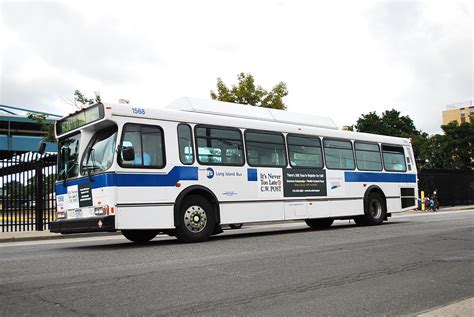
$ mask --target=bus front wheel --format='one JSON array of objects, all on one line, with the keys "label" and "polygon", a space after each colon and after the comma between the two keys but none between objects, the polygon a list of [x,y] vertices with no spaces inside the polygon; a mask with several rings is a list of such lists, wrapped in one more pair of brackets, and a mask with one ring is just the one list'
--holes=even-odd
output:
[{"label": "bus front wheel", "polygon": [[179,212],[179,224],[176,229],[176,237],[182,242],[186,242],[186,243],[206,241],[214,231],[216,222],[214,209],[211,203],[204,197],[197,195],[191,195],[185,199],[181,205]]},{"label": "bus front wheel", "polygon": [[355,217],[354,220],[356,224],[361,226],[374,225],[378,225],[382,224],[386,217],[386,207],[385,200],[381,194],[377,192],[371,192],[368,196],[365,204],[364,211],[364,215],[362,216]]},{"label": "bus front wheel", "polygon": [[121,230],[122,234],[129,240],[136,243],[145,243],[153,239],[159,232],[155,230]]},{"label": "bus front wheel", "polygon": [[322,219],[305,219],[306,224],[311,228],[316,229],[324,229],[328,228],[333,224],[334,220],[335,219],[328,218],[324,218]]}]

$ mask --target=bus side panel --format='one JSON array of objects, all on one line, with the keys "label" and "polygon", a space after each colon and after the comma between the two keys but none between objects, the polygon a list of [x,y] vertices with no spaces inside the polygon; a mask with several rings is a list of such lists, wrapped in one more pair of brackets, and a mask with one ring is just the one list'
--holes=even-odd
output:
[{"label": "bus side panel", "polygon": [[326,200],[322,200],[318,201],[310,201],[308,204],[308,218],[324,218],[329,217],[329,202]]},{"label": "bus side panel", "polygon": [[335,200],[329,202],[330,206],[330,217],[337,217],[346,216],[361,215],[364,213],[363,208],[363,199],[348,199],[346,200]]},{"label": "bus side panel", "polygon": [[387,209],[387,213],[393,213],[400,212],[401,210],[401,205],[400,198],[398,197],[389,197],[386,199]]},{"label": "bus side panel", "polygon": [[174,228],[173,205],[167,206],[149,206],[117,207],[116,218],[116,229],[169,229]]},{"label": "bus side panel", "polygon": [[220,208],[221,224],[227,224],[249,222],[284,220],[284,202],[278,201],[267,202],[263,201],[258,203],[252,202],[254,203],[221,203]]},{"label": "bus side panel", "polygon": [[345,171],[341,170],[327,170],[327,182],[329,213],[329,217],[335,217],[359,215],[364,214],[363,206],[363,202],[361,198],[364,194],[363,186],[359,183],[352,183],[345,180]]},{"label": "bus side panel", "polygon": [[308,205],[307,201],[295,200],[291,200],[293,201],[287,201],[284,203],[285,215],[285,220],[302,219],[307,219],[308,217]]}]

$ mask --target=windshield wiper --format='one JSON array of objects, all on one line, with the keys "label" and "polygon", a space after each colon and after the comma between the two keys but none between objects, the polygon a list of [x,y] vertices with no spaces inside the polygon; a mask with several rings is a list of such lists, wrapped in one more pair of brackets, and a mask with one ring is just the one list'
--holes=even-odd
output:
[{"label": "windshield wiper", "polygon": [[[84,165],[83,164],[82,169],[86,171],[88,175],[90,181],[93,181],[92,176],[92,172],[94,172],[96,170],[100,169],[100,166],[97,166],[95,160],[95,150],[92,146],[88,151],[88,153],[87,157],[91,159],[91,165]],[[90,159],[86,160],[89,161],[89,160]]]},{"label": "windshield wiper", "polygon": [[[78,163],[76,162],[78,161],[73,161],[72,165],[68,168],[62,171],[66,171],[65,174],[65,178],[63,180],[63,185],[66,186],[66,184],[69,174],[72,170],[74,168],[75,168]],[[71,159],[70,161],[72,161]],[[67,167],[67,164],[66,165]]]}]

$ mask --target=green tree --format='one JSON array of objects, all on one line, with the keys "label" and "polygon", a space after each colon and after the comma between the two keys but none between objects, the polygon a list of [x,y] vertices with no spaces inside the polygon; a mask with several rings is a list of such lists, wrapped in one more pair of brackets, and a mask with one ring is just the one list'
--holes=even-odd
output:
[{"label": "green tree", "polygon": [[354,131],[370,133],[379,134],[385,134],[385,130],[383,126],[382,125],[382,121],[380,116],[374,111],[375,112],[370,112],[367,114],[362,114],[360,118],[358,119],[356,124],[352,127]]},{"label": "green tree", "polygon": [[280,82],[269,91],[265,90],[260,86],[256,86],[254,78],[250,73],[247,74],[241,73],[238,76],[238,84],[233,86],[229,89],[219,77],[217,80],[217,88],[215,93],[212,89],[210,93],[212,99],[217,100],[235,103],[246,104],[259,107],[270,108],[285,110],[287,108],[283,101],[283,98],[288,95],[287,87],[284,82]]},{"label": "green tree", "polygon": [[94,93],[95,97],[93,98],[88,98],[79,90],[75,90],[74,95],[74,102],[77,108],[82,108],[86,106],[101,102],[101,99],[100,92],[96,91]]},{"label": "green tree", "polygon": [[384,111],[380,117],[376,112],[370,112],[367,114],[361,116],[354,127],[356,131],[400,137],[410,137],[416,135],[420,135],[422,132],[417,130],[412,119],[408,116],[401,116],[399,111],[392,109],[390,110]]},{"label": "green tree", "polygon": [[402,116],[400,112],[394,109],[391,109],[383,112],[380,117],[375,111],[364,114],[358,119],[356,124],[353,127],[355,131],[385,135],[399,137],[411,138],[414,154],[418,168],[422,168],[425,167],[429,158],[429,149],[428,151],[429,142],[427,134],[416,129],[413,120],[408,116]]},{"label": "green tree", "polygon": [[458,124],[456,120],[446,125],[442,125],[441,127],[444,132],[444,135],[435,135],[430,138],[429,152],[430,156],[429,163],[429,168],[452,169],[470,169],[474,168],[473,157],[474,159],[474,122]]},{"label": "green tree", "polygon": [[50,142],[56,142],[56,140],[54,130],[54,123],[46,123],[46,115],[42,114],[34,113],[29,112],[28,114],[27,112],[27,117],[37,122],[40,126],[41,130],[46,132],[46,136],[42,139],[45,141]]}]

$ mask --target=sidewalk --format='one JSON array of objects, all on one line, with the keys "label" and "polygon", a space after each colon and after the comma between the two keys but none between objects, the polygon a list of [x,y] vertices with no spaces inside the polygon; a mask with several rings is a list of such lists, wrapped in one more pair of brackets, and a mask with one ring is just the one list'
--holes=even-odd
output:
[{"label": "sidewalk", "polygon": [[452,211],[465,211],[474,210],[474,205],[465,205],[461,206],[443,207],[441,207],[437,210],[435,212],[428,210],[430,209],[425,209],[424,211],[415,209],[402,212],[401,214],[407,213],[408,214],[419,214],[434,213]]},{"label": "sidewalk", "polygon": [[437,308],[417,315],[419,317],[437,317],[452,316],[465,317],[469,317],[474,315],[474,296],[473,298],[469,298],[446,306]]},{"label": "sidewalk", "polygon": [[14,232],[0,232],[0,243],[4,242],[27,241],[37,240],[56,239],[69,239],[90,237],[101,236],[119,235],[120,232],[111,233],[107,232],[103,233],[92,233],[72,234],[64,235],[57,233],[52,233],[47,230],[43,231],[36,231]]},{"label": "sidewalk", "polygon": [[[64,235],[56,233],[52,233],[47,230],[43,231],[37,231],[15,232],[0,232],[0,243],[4,242],[27,241],[35,240],[52,239],[63,239],[92,237],[101,236],[120,235],[120,232],[110,233],[103,232],[101,233],[94,233],[72,234]],[[449,211],[457,211],[470,210],[474,211],[474,205],[470,205],[466,206],[446,207],[441,208],[437,211],[435,213]],[[419,214],[434,213],[430,211],[413,210],[409,210],[399,214]],[[258,225],[267,224],[271,224],[268,222],[263,223],[258,223]],[[254,224],[248,224],[247,227],[252,225]]]}]

